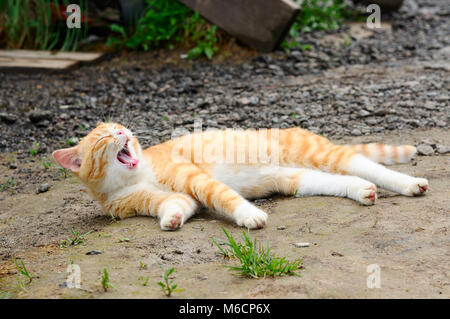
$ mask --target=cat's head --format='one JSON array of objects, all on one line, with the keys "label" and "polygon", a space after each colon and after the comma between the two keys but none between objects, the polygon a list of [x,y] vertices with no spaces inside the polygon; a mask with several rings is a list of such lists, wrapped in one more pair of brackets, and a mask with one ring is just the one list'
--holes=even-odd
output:
[{"label": "cat's head", "polygon": [[59,165],[69,170],[81,179],[84,184],[97,188],[103,188],[104,184],[120,184],[131,177],[136,175],[140,167],[141,153],[141,148],[138,141],[127,128],[119,124],[113,123],[98,123],[96,128],[94,129],[80,141],[78,145],[70,148],[60,149],[53,152],[53,157]]}]

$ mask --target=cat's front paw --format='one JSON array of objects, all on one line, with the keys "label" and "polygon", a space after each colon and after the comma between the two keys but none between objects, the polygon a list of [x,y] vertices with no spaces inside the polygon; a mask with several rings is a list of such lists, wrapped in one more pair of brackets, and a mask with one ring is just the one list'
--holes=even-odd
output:
[{"label": "cat's front paw", "polygon": [[428,180],[423,178],[412,178],[412,179],[407,185],[403,193],[403,195],[410,196],[417,196],[424,195],[428,189],[429,188],[428,184]]},{"label": "cat's front paw", "polygon": [[258,208],[247,202],[244,202],[238,206],[235,210],[233,215],[237,224],[251,229],[260,228],[264,227],[266,225],[268,217],[267,213],[266,213]]},{"label": "cat's front paw", "polygon": [[160,224],[162,230],[175,230],[179,228],[183,225],[183,217],[182,213],[175,211],[171,212],[169,212],[165,213],[161,219]]}]

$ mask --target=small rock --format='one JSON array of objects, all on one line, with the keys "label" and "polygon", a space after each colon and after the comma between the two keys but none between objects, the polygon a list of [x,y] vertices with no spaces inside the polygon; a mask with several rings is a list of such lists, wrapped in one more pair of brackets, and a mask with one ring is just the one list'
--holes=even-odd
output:
[{"label": "small rock", "polygon": [[439,144],[436,146],[438,154],[443,154],[450,153],[450,146]]},{"label": "small rock", "polygon": [[245,98],[241,98],[239,101],[240,104],[243,105],[247,105],[251,103],[251,100],[249,98],[243,97]]},{"label": "small rock", "polygon": [[343,257],[344,255],[340,253],[336,252],[332,251],[334,252],[331,252],[331,254],[332,256]]},{"label": "small rock", "polygon": [[277,230],[285,230],[286,228],[286,226],[279,226],[278,225]]},{"label": "small rock", "polygon": [[184,254],[184,252],[180,250],[175,250],[173,252],[176,254],[180,254],[178,255]]},{"label": "small rock", "polygon": [[48,111],[35,111],[29,114],[29,118],[32,123],[38,123],[45,120],[50,120],[52,116],[52,113]]},{"label": "small rock", "polygon": [[353,129],[351,132],[352,135],[357,136],[358,136],[362,135],[361,131],[358,129]]},{"label": "small rock", "polygon": [[102,254],[102,253],[101,251],[93,250],[88,252],[87,251],[86,255],[95,255]]},{"label": "small rock", "polygon": [[209,278],[206,276],[198,275],[196,278],[201,281],[207,280]]},{"label": "small rock", "polygon": [[64,282],[59,284],[58,285],[59,288],[64,288],[68,287],[67,284],[67,282]]},{"label": "small rock", "polygon": [[13,114],[3,113],[4,112],[0,113],[0,120],[6,124],[12,124],[16,122],[18,118],[14,115]]},{"label": "small rock", "polygon": [[9,169],[16,169],[17,167],[18,166],[12,163],[10,164],[9,165]]},{"label": "small rock", "polygon": [[422,145],[417,146],[417,151],[419,155],[430,156],[434,154],[434,150],[430,145],[424,144],[420,144]]},{"label": "small rock", "polygon": [[303,243],[301,242],[299,243],[295,243],[294,246],[298,248],[307,247],[308,247],[312,244],[304,242]]},{"label": "small rock", "polygon": [[433,101],[427,101],[424,106],[425,108],[429,110],[433,110],[437,108],[436,107],[437,103]]},{"label": "small rock", "polygon": [[46,192],[50,189],[51,186],[48,183],[44,183],[40,185],[39,186],[36,191],[36,194],[38,194]]}]

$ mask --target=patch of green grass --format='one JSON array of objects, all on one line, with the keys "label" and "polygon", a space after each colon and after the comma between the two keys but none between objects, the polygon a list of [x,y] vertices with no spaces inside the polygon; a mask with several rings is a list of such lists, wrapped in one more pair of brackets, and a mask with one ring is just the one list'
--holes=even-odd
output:
[{"label": "patch of green grass", "polygon": [[106,268],[104,268],[102,277],[101,278],[101,285],[105,292],[110,288],[114,289],[115,287],[110,283],[109,274]]},{"label": "patch of green grass", "polygon": [[69,139],[66,140],[65,143],[67,146],[75,146],[77,143],[76,142],[69,138]]},{"label": "patch of green grass", "polygon": [[10,293],[7,291],[0,291],[0,299],[11,299],[12,297],[11,293]]},{"label": "patch of green grass", "polygon": [[43,161],[42,163],[43,167],[47,170],[51,167],[51,162]]},{"label": "patch of green grass", "polygon": [[62,168],[59,168],[60,173],[62,178],[66,179],[71,174],[70,170],[60,167]]},{"label": "patch of green grass", "polygon": [[62,248],[66,248],[69,246],[74,246],[82,244],[85,240],[85,236],[92,232],[93,231],[90,231],[84,234],[82,234],[79,232],[74,230],[72,227],[71,232],[72,237],[62,241],[59,246]]},{"label": "patch of green grass", "polygon": [[39,151],[39,144],[38,142],[34,142],[32,146],[31,146],[29,151],[31,156],[33,156],[33,157],[37,155]]},{"label": "patch of green grass", "polygon": [[271,253],[267,243],[265,247],[257,242],[256,238],[252,241],[248,232],[242,231],[242,236],[243,242],[237,241],[223,228],[222,228],[229,242],[224,242],[220,244],[213,238],[213,242],[225,257],[234,259],[235,258],[239,261],[240,265],[238,266],[226,266],[226,267],[245,277],[256,278],[272,276],[270,277],[290,275],[298,276],[296,271],[303,268],[301,264],[303,260],[296,260],[292,262],[283,257],[278,257]]},{"label": "patch of green grass", "polygon": [[108,224],[112,224],[117,222],[117,220],[115,216],[114,216],[112,212],[109,212],[110,218],[110,223]]},{"label": "patch of green grass", "polygon": [[0,192],[3,192],[7,187],[10,183],[10,178],[8,178],[4,183],[0,185]]},{"label": "patch of green grass", "polygon": [[15,188],[17,185],[17,181],[13,178],[8,178],[5,182],[0,185],[0,192],[2,192],[8,188],[8,186],[12,188]]},{"label": "patch of green grass", "polygon": [[141,261],[138,263],[140,263],[139,265],[139,269],[142,270],[146,270],[148,267],[148,265]]},{"label": "patch of green grass", "polygon": [[305,45],[301,45],[300,47],[302,51],[308,51],[312,49],[312,45],[308,44],[303,44]]},{"label": "patch of green grass", "polygon": [[163,281],[160,281],[157,283],[168,298],[169,297],[171,296],[173,292],[179,292],[184,290],[180,288],[177,288],[177,284],[174,284],[172,280],[170,280],[169,276],[174,272],[174,268],[170,268],[163,273]]},{"label": "patch of green grass", "polygon": [[346,36],[348,37],[345,37],[343,43],[342,41],[342,45],[345,47],[348,47],[352,45],[353,42],[350,37]]},{"label": "patch of green grass", "polygon": [[148,284],[148,282],[150,278],[148,275],[148,278],[147,276],[142,284],[142,286],[147,286]]},{"label": "patch of green grass", "polygon": [[[33,278],[37,278],[39,277],[30,274],[25,265],[23,260],[20,260],[20,266],[19,264],[16,258],[15,257],[14,261],[18,272],[22,275],[28,279],[28,283],[31,283],[33,279]],[[19,284],[21,283],[20,281]]]}]

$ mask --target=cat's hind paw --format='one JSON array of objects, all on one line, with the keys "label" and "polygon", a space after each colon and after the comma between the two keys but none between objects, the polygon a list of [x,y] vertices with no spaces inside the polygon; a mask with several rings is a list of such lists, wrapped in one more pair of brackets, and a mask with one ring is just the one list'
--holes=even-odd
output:
[{"label": "cat's hind paw", "polygon": [[266,225],[268,217],[267,213],[254,206],[247,202],[244,202],[238,206],[235,210],[233,215],[237,224],[244,227],[252,229],[262,228]]},{"label": "cat's hind paw", "polygon": [[428,180],[423,178],[413,178],[413,180],[407,186],[405,191],[403,194],[407,196],[417,196],[424,195],[427,191],[429,187],[428,184]]},{"label": "cat's hind paw", "polygon": [[359,202],[364,205],[375,205],[377,198],[377,190],[374,184],[364,180],[358,179],[352,183],[351,187],[347,188],[347,197]]},{"label": "cat's hind paw", "polygon": [[358,199],[357,199],[361,204],[368,205],[373,205],[376,203],[377,197],[377,192],[376,187],[375,185],[371,185],[360,189],[358,193]]},{"label": "cat's hind paw", "polygon": [[176,212],[171,212],[165,213],[163,217],[161,218],[160,225],[162,230],[175,230],[179,228],[183,225],[183,218],[181,213],[174,211]]}]

